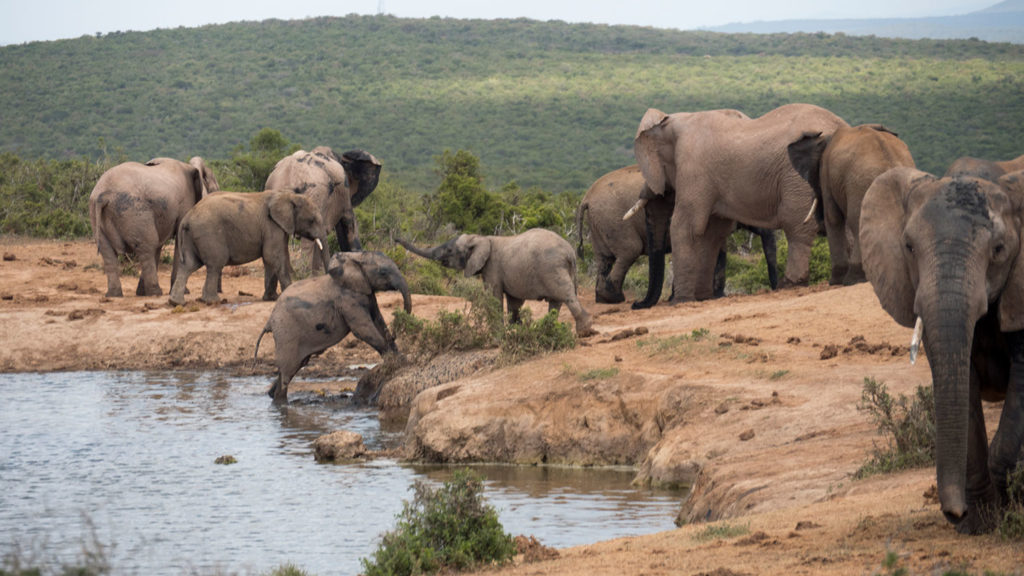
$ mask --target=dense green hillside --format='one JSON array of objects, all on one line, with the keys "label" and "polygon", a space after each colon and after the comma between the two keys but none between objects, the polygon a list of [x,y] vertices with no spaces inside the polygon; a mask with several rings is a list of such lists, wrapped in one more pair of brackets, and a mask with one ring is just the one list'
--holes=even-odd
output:
[{"label": "dense green hillside", "polygon": [[445,149],[466,149],[479,156],[490,187],[496,188],[513,179],[525,188],[536,186],[549,191],[582,190],[604,172],[632,162],[632,139],[639,119],[648,106],[673,111],[734,107],[755,116],[786,102],[805,101],[828,107],[852,123],[882,122],[902,134],[922,168],[940,173],[952,159],[964,154],[1001,159],[1024,153],[1024,46],[973,41],[916,41],[824,35],[738,35],[523,20],[483,21],[352,16],[283,22],[275,21],[111,34],[101,37],[0,47],[0,149],[27,158],[100,157],[103,149],[122,149],[129,159],[159,156],[224,158],[265,126],[306,147],[325,144],[341,149],[361,147],[380,157],[391,179],[421,191],[436,187],[435,160]]}]

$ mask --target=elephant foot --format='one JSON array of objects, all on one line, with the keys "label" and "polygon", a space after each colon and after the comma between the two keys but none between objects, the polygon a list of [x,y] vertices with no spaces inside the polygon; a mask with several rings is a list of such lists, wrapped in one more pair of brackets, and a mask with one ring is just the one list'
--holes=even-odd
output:
[{"label": "elephant foot", "polygon": [[177,299],[172,296],[168,299],[168,303],[173,307],[182,306],[185,304],[185,300],[183,298],[179,299]]},{"label": "elephant foot", "polygon": [[275,291],[274,293],[266,293],[262,296],[262,300],[265,301],[276,301],[278,297],[278,295]]},{"label": "elephant foot", "polygon": [[1001,515],[997,507],[989,505],[976,506],[978,507],[969,508],[970,513],[954,526],[956,530],[959,534],[968,535],[976,535],[989,533],[995,530],[999,523]]},{"label": "elephant foot", "polygon": [[635,310],[646,309],[653,307],[655,303],[646,301],[636,301],[631,304],[631,309]]},{"label": "elephant foot", "polygon": [[586,327],[581,329],[577,328],[577,338],[586,338],[594,336],[600,333],[591,327]]},{"label": "elephant foot", "polygon": [[863,269],[851,267],[843,279],[843,285],[849,286],[868,281]]},{"label": "elephant foot", "polygon": [[613,304],[617,304],[625,301],[625,296],[622,292],[608,294],[608,293],[600,293],[595,294],[595,299],[596,303]]},{"label": "elephant foot", "polygon": [[108,290],[106,294],[105,293],[105,297],[110,298],[119,298],[123,297],[123,293],[121,289],[117,289],[116,291],[114,290]]},{"label": "elephant foot", "polygon": [[808,280],[804,279],[805,280],[795,281],[784,277],[779,283],[778,289],[783,289],[799,287],[804,287],[808,285]]}]

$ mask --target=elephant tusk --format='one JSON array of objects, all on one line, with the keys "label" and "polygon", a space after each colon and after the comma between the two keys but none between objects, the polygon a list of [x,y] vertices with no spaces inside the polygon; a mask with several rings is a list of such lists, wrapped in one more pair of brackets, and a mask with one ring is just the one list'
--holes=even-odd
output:
[{"label": "elephant tusk", "polygon": [[632,217],[635,213],[644,208],[647,202],[647,199],[641,198],[626,212],[622,219],[624,221],[625,221]]},{"label": "elephant tusk", "polygon": [[315,243],[318,249],[322,251],[323,249],[323,245],[320,239],[318,237],[316,240],[315,238]]},{"label": "elephant tusk", "polygon": [[923,328],[923,322],[921,317],[917,317],[910,346],[910,361],[913,366],[916,362],[921,340]]},{"label": "elephant tusk", "polygon": [[816,196],[812,203],[810,210],[805,218],[802,223],[806,223],[811,220],[815,212],[817,206],[818,200]]}]

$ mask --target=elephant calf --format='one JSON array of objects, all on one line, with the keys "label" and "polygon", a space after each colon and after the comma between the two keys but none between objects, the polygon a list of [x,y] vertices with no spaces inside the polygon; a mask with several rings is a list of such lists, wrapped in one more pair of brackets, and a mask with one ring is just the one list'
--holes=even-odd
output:
[{"label": "elephant calf", "polygon": [[509,313],[513,322],[518,322],[520,310],[525,300],[545,300],[549,302],[549,310],[558,310],[564,302],[574,317],[577,335],[586,336],[594,334],[591,316],[578,300],[576,292],[576,256],[570,244],[556,233],[543,229],[532,229],[518,235],[506,237],[463,234],[436,247],[424,250],[400,239],[395,240],[414,254],[437,261],[449,268],[460,270],[468,277],[480,274],[484,283],[500,301],[507,299]]},{"label": "elephant calf", "polygon": [[268,394],[276,401],[286,401],[288,384],[300,368],[306,364],[312,355],[321,353],[339,342],[351,332],[358,338],[372,346],[381,356],[398,351],[381,314],[375,295],[376,291],[398,290],[402,293],[405,311],[412,313],[412,303],[407,284],[394,262],[380,252],[347,252],[335,254],[328,265],[328,274],[298,281],[283,291],[257,341],[255,354],[258,358],[259,344],[266,332],[273,333],[275,344],[275,362],[279,373]]},{"label": "elephant calf", "polygon": [[170,300],[171,305],[183,305],[187,278],[203,265],[208,269],[201,299],[205,303],[219,303],[218,291],[223,267],[227,265],[239,265],[263,258],[265,285],[264,300],[275,300],[278,280],[284,290],[291,283],[288,244],[289,236],[295,236],[312,240],[322,245],[326,243],[326,228],[319,210],[311,200],[294,192],[280,190],[258,193],[217,192],[197,203],[182,219],[175,245],[175,264],[181,266],[172,286]]}]

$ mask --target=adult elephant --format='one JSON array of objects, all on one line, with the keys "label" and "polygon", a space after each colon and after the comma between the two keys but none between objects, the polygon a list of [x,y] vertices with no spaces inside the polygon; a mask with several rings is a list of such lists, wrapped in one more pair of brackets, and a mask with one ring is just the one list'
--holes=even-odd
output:
[{"label": "adult elephant", "polygon": [[830,250],[831,264],[830,284],[850,285],[865,281],[859,242],[859,223],[863,196],[875,178],[889,169],[898,166],[915,167],[915,163],[908,147],[897,135],[879,124],[866,124],[853,127],[841,127],[829,136],[818,132],[806,133],[788,146],[788,155],[796,171],[811,185],[822,213]]},{"label": "adult elephant", "polygon": [[783,285],[807,284],[811,246],[819,227],[805,218],[813,202],[814,192],[792,167],[787,154],[787,145],[806,132],[813,131],[828,135],[847,123],[826,109],[807,104],[788,104],[755,119],[729,110],[692,113],[668,114],[650,108],[641,120],[634,143],[634,153],[652,196],[662,196],[674,189],[676,193],[671,214],[647,212],[649,218],[671,218],[670,235],[673,257],[673,302],[709,299],[713,294],[713,272],[717,256],[737,220],[760,228],[784,230],[789,244],[789,257]]},{"label": "adult elephant", "polygon": [[[619,303],[625,300],[622,288],[626,274],[639,256],[648,254],[650,278],[647,294],[643,302],[656,303],[660,297],[664,276],[665,254],[670,252],[667,217],[661,221],[647,222],[647,209],[657,212],[657,203],[667,204],[659,209],[665,214],[670,214],[674,191],[652,198],[638,215],[623,218],[645,192],[646,185],[638,165],[632,165],[607,173],[596,181],[585,194],[576,213],[576,228],[578,236],[577,256],[582,256],[584,224],[589,228],[595,263],[597,267],[595,297],[597,303]],[[771,230],[749,229],[760,237],[768,265],[769,281],[773,290],[777,284],[775,237]],[[724,258],[721,253],[716,269],[715,295],[724,292]]]},{"label": "adult elephant", "polygon": [[[90,220],[107,279],[107,297],[119,297],[123,295],[120,279],[118,257],[122,255],[134,256],[139,264],[140,276],[136,294],[142,296],[162,295],[157,276],[157,265],[163,245],[176,234],[181,219],[195,204],[208,194],[219,190],[218,182],[202,158],[197,156],[190,159],[188,163],[169,158],[154,158],[146,163],[126,162],[110,168],[98,180],[91,193],[89,203]],[[178,268],[172,265],[172,284]]]},{"label": "adult elephant", "polygon": [[[341,251],[361,250],[354,210],[376,187],[381,169],[381,163],[372,155],[361,150],[352,150],[339,155],[327,146],[321,146],[309,151],[300,150],[280,160],[268,177],[265,188],[288,190],[310,197],[319,208],[327,228],[334,229]],[[313,269],[318,270],[321,259],[318,249],[313,247]]]},{"label": "adult elephant", "polygon": [[291,283],[291,270],[288,248],[289,238],[294,236],[312,241],[320,245],[326,269],[326,253],[323,249],[327,234],[320,212],[311,199],[287,190],[270,190],[259,193],[220,192],[211,195],[195,206],[182,220],[175,245],[175,265],[181,268],[172,285],[170,300],[171,305],[183,305],[187,278],[201,267],[206,266],[206,277],[200,301],[217,304],[223,266],[238,265],[259,259],[263,259],[265,291],[262,300],[274,300],[277,296],[277,283],[285,290]]},{"label": "adult elephant", "polygon": [[[976,178],[938,178],[909,167],[891,169],[877,178],[866,193],[862,206],[860,236],[865,271],[883,308],[902,326],[915,326],[915,341],[923,324],[923,339],[932,375],[935,403],[937,488],[943,514],[962,533],[990,531],[1001,506],[1007,503],[1007,476],[1021,460],[1024,435],[1024,262],[1021,255],[1021,229],[1024,200],[1024,172],[1011,173],[996,183]],[[1005,400],[998,428],[989,449],[981,401]]]},{"label": "adult elephant", "polygon": [[959,158],[952,163],[944,175],[945,177],[966,176],[972,176],[988,180],[995,181],[1006,174],[1024,169],[1024,154],[1014,159],[1003,161],[992,161],[967,156]]},{"label": "adult elephant", "polygon": [[328,274],[298,281],[283,291],[257,341],[254,356],[258,357],[260,341],[266,333],[272,333],[275,341],[275,364],[279,372],[268,393],[277,402],[287,401],[288,384],[300,368],[306,364],[312,355],[321,353],[339,342],[350,333],[371,346],[382,356],[398,351],[379,308],[375,292],[396,290],[402,293],[405,312],[412,313],[412,302],[407,283],[393,261],[380,252],[345,252],[334,254],[327,267]]},{"label": "adult elephant", "polygon": [[525,300],[545,300],[549,302],[549,310],[558,310],[564,302],[575,319],[577,336],[589,336],[595,333],[591,327],[592,317],[579,302],[576,292],[576,256],[570,244],[558,234],[545,229],[532,229],[514,236],[484,236],[472,234],[462,234],[440,245],[427,249],[421,249],[401,238],[395,241],[416,255],[436,261],[449,268],[463,271],[466,277],[480,275],[485,285],[501,303],[507,300],[509,313],[513,322],[519,322],[519,312]]}]

